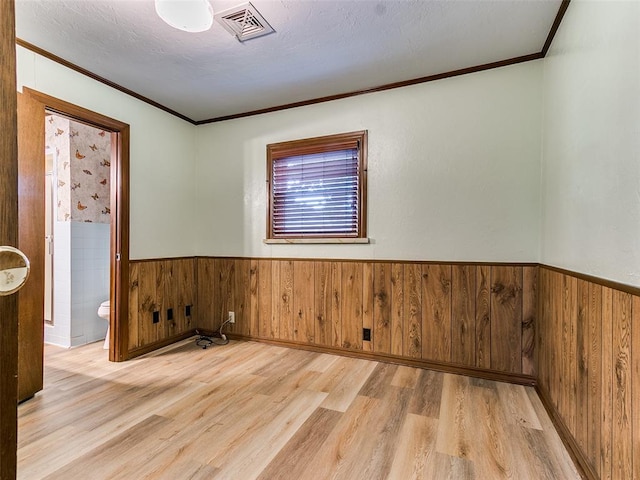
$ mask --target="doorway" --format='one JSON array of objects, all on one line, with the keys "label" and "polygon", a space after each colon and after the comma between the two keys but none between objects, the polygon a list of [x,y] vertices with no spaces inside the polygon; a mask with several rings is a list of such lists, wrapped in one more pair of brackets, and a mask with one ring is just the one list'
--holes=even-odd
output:
[{"label": "doorway", "polygon": [[[44,126],[42,120],[46,112],[81,124],[91,126],[110,139],[109,156],[102,159],[100,167],[109,171],[108,205],[101,205],[99,211],[101,216],[109,214],[108,233],[109,257],[107,262],[110,309],[109,361],[125,361],[128,357],[128,292],[129,228],[129,126],[124,123],[25,87],[22,95],[37,103],[40,110],[39,125],[30,129],[44,139]],[[43,345],[43,335],[44,319],[41,313],[36,327],[30,332],[21,332],[19,337],[24,339],[39,336]],[[45,177],[45,163],[42,158],[45,149],[42,149],[39,158],[34,160],[20,158],[19,163],[40,162],[39,174],[41,183]],[[38,356],[35,352],[31,354],[34,358],[19,360],[25,364],[42,363],[42,349]],[[36,208],[42,209],[42,218],[44,223],[45,197],[30,200],[36,203]],[[44,252],[47,246],[44,236],[36,242],[42,253],[41,258],[45,258]],[[76,200],[75,207],[78,212],[88,210],[88,206]],[[41,295],[37,311],[44,312],[44,300]],[[90,195],[101,197],[105,193],[91,192]],[[95,203],[99,198],[91,198]],[[54,300],[53,305],[54,313],[56,306]],[[19,365],[19,384],[21,369]],[[97,181],[104,181],[104,176]],[[22,141],[33,143],[28,139]],[[76,155],[75,148],[71,154]],[[91,169],[86,168],[89,172],[94,173]],[[42,195],[46,196],[43,188]],[[25,198],[25,202],[31,201]]]},{"label": "doorway", "polygon": [[107,350],[110,342],[104,338],[109,333],[110,259],[116,252],[110,252],[111,206],[111,164],[117,160],[112,157],[111,134],[99,128],[47,110],[45,118],[45,198],[44,343],[70,348],[102,340]]}]

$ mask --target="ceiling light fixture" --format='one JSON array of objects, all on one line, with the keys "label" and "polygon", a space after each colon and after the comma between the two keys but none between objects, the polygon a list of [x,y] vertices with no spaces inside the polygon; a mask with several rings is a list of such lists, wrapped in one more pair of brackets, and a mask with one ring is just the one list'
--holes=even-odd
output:
[{"label": "ceiling light fixture", "polygon": [[155,0],[155,6],[156,12],[161,19],[174,28],[188,32],[202,32],[208,30],[212,26],[213,20],[213,10],[208,0]]}]

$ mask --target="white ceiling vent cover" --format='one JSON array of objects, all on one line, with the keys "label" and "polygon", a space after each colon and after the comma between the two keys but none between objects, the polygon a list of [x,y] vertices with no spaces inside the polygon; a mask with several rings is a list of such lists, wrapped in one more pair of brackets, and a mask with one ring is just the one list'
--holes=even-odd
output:
[{"label": "white ceiling vent cover", "polygon": [[251,3],[247,3],[215,14],[215,20],[240,41],[244,41],[274,32],[274,30]]}]

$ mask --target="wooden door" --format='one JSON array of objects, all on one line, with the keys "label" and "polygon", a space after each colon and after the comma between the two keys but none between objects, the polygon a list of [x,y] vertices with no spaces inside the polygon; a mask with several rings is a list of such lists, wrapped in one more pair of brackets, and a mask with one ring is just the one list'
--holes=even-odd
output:
[{"label": "wooden door", "polygon": [[31,397],[43,388],[44,297],[45,181],[45,170],[44,105],[27,94],[18,94],[18,248],[26,254],[31,263],[31,271],[29,281],[18,294],[18,401],[22,401]]},{"label": "wooden door", "polygon": [[[14,13],[14,0],[0,1],[0,76],[0,124],[2,128],[0,135],[0,245],[17,246],[17,182],[16,141],[16,81]],[[0,297],[0,478],[5,479],[16,478],[17,411],[16,401],[17,395],[17,384],[16,380],[17,366],[17,294]]]}]

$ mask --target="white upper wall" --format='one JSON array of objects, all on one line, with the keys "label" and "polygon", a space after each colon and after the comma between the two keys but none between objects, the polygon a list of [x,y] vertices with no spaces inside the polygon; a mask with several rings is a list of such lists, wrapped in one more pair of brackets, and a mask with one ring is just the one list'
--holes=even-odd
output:
[{"label": "white upper wall", "polygon": [[[536,61],[393,90],[198,127],[196,159],[196,234],[198,255],[462,261],[538,262],[539,248],[541,121],[541,86],[542,62]],[[265,245],[266,225],[266,145],[270,143],[364,129],[369,131],[368,182],[368,245]]]},{"label": "white upper wall", "polygon": [[[26,86],[131,124],[131,259],[194,255],[241,255],[263,257],[321,257],[342,258],[495,261],[536,261],[640,286],[640,250],[636,246],[640,223],[640,2],[596,2],[572,0],[546,59],[414,86],[237,120],[196,127],[18,46],[18,90]],[[369,129],[369,245],[263,245],[266,228],[266,170],[265,147],[268,143],[362,129]]]},{"label": "white upper wall", "polygon": [[18,46],[17,51],[18,90],[25,86],[126,123],[131,126],[130,155],[130,259],[184,256],[193,255],[196,247],[192,229],[195,222],[194,159],[196,130],[194,126],[169,114]]},{"label": "white upper wall", "polygon": [[541,253],[542,263],[617,281],[640,287],[640,249],[637,242],[640,237],[640,2],[594,2],[573,0],[570,5],[544,62],[544,134],[543,151]]}]

